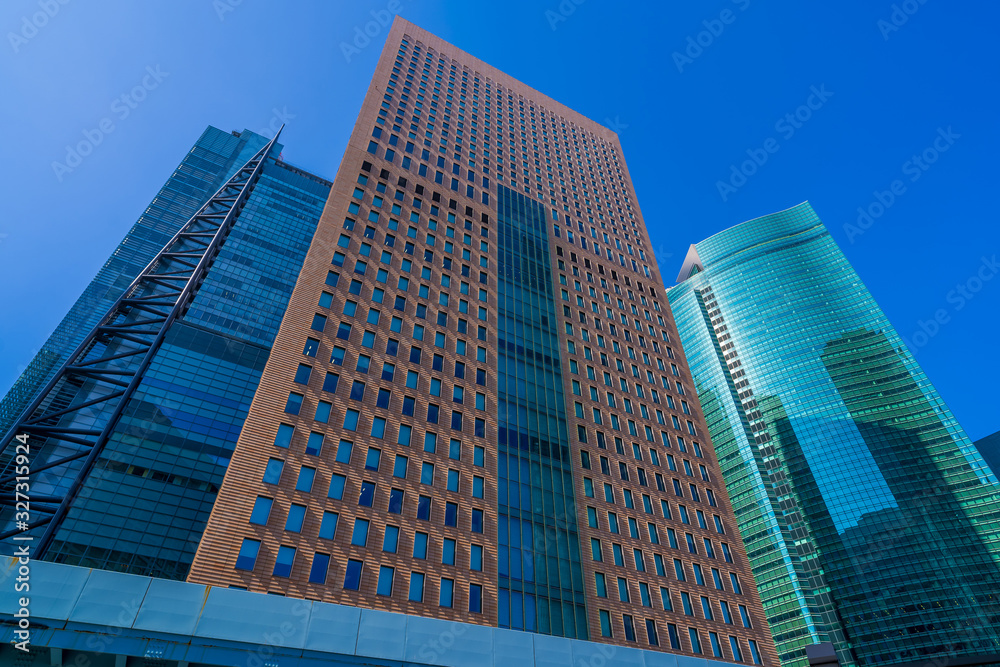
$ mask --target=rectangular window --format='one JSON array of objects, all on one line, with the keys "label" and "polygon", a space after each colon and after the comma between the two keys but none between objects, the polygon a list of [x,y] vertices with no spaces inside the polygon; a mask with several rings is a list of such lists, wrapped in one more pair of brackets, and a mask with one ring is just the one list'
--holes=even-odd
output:
[{"label": "rectangular window", "polygon": [[289,577],[291,573],[292,567],[294,560],[296,549],[288,546],[279,546],[275,564],[272,575],[278,577]]},{"label": "rectangular window", "polygon": [[251,524],[266,525],[273,503],[273,499],[261,496],[257,496],[249,521]]},{"label": "rectangular window", "polygon": [[330,561],[330,556],[316,551],[312,564],[309,577],[309,582],[314,583],[325,584]]},{"label": "rectangular window", "polygon": [[301,532],[302,525],[305,517],[306,509],[305,505],[293,504],[290,507],[285,526],[285,531],[296,532],[296,533]]},{"label": "rectangular window", "polygon": [[260,547],[261,541],[245,538],[242,543],[239,553],[236,560],[235,569],[248,570],[253,570]]},{"label": "rectangular window", "polygon": [[442,578],[441,582],[439,598],[439,606],[444,607],[453,607],[453,596],[454,582],[452,579]]},{"label": "rectangular window", "polygon": [[409,594],[408,598],[410,601],[421,602],[423,601],[424,573],[412,572],[410,579]]},{"label": "rectangular window", "polygon": [[366,546],[370,523],[367,519],[356,518],[354,526],[351,544],[362,547]]},{"label": "rectangular window", "polygon": [[414,539],[412,557],[416,559],[426,559],[427,553],[428,537],[427,533],[415,532]]},{"label": "rectangular window", "polygon": [[345,571],[345,576],[343,588],[346,590],[359,590],[363,566],[363,562],[358,560],[349,559]]},{"label": "rectangular window", "polygon": [[600,623],[601,627],[601,633],[602,637],[613,637],[612,632],[610,614],[607,610],[599,610]]},{"label": "rectangular window", "polygon": [[376,594],[382,596],[391,596],[394,576],[394,568],[387,566],[381,566],[379,572]]},{"label": "rectangular window", "polygon": [[334,539],[339,518],[338,514],[334,512],[325,511],[323,515],[319,532],[319,537],[325,539]]},{"label": "rectangular window", "polygon": [[296,485],[295,490],[310,493],[315,475],[315,469],[310,467],[303,466],[300,470],[299,476]]}]

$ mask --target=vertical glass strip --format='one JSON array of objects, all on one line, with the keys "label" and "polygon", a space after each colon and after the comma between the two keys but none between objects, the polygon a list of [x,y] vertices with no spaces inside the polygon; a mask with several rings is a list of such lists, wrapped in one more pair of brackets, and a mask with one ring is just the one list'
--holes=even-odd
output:
[{"label": "vertical glass strip", "polygon": [[498,189],[498,474],[499,566],[498,570],[499,626],[587,640],[588,636],[569,447],[564,404],[545,211],[541,205],[500,185]]}]

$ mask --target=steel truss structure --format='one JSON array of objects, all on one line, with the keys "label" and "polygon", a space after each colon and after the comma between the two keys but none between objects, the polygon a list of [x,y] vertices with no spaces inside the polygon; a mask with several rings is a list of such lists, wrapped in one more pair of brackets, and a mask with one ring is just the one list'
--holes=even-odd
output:
[{"label": "steel truss structure", "polygon": [[[175,234],[138,276],[33,400],[0,442],[0,543],[8,547],[33,541],[32,558],[43,559],[54,536],[98,460],[116,425],[161,345],[171,324],[186,312],[247,201],[282,130],[238,170]],[[36,485],[42,472],[50,480]],[[36,541],[34,532],[44,526],[44,532]],[[50,489],[48,496],[36,488]]]}]

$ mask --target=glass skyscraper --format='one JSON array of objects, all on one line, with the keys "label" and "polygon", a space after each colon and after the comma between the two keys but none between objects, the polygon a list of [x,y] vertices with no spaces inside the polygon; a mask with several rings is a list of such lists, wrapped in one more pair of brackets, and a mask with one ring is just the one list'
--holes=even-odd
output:
[{"label": "glass skyscraper", "polygon": [[842,665],[873,665],[996,654],[1000,645],[1000,485],[810,206],[806,204],[737,225],[691,247],[676,285],[668,294],[782,664],[806,666],[805,645],[821,641],[833,641]]},{"label": "glass skyscraper", "polygon": [[[185,578],[257,386],[331,184],[277,160],[281,145],[276,144],[226,241],[185,313],[174,322],[55,536],[47,557],[53,561],[176,579]],[[194,145],[3,402],[7,410],[22,409],[163,246],[222,184],[268,143],[268,139],[247,130],[229,133],[210,126]],[[56,469],[33,481],[34,492],[65,489],[69,479]],[[70,404],[76,391],[83,395],[88,386],[67,383],[53,400]],[[36,469],[60,448],[48,442],[36,444]],[[63,416],[61,427],[78,426],[88,415]],[[4,514],[4,530],[11,526],[12,518]]]}]

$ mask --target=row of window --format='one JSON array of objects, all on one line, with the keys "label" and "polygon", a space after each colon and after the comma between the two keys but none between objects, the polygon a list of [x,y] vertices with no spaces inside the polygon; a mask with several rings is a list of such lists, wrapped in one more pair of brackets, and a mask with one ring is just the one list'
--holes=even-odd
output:
[{"label": "row of window", "polygon": [[[396,568],[382,564],[377,570],[376,595],[391,597],[400,590],[407,590],[407,600],[414,602],[423,603],[428,575],[415,571],[409,573],[409,583],[397,582]],[[235,569],[252,571],[256,567],[261,545],[259,540],[244,538],[235,563]],[[309,568],[309,583],[327,584],[331,562],[331,553],[314,552]],[[298,550],[294,547],[281,545],[276,555],[272,576],[290,578]],[[348,559],[344,569],[343,590],[360,590],[365,568],[364,560]],[[455,579],[442,577],[438,580],[438,607],[452,608],[455,604]],[[481,584],[471,583],[469,587],[467,600],[469,613],[482,613],[483,589]]]},{"label": "row of window", "polygon": [[[437,101],[443,74],[442,62],[439,62],[438,76],[433,84],[429,80],[429,73],[430,58],[428,55],[420,81],[417,97],[415,102],[414,121],[419,120],[420,111],[427,85],[433,85],[434,91],[431,103],[431,114],[428,125],[429,129],[433,129],[434,111],[437,107]],[[601,169],[601,161],[596,149],[597,139],[587,132],[583,135],[584,151],[581,155],[575,127],[571,127],[573,145],[575,149],[577,161],[582,176],[583,165],[582,158],[586,157],[594,190],[597,191],[597,185],[593,172],[593,163],[590,156],[588,137],[594,142],[595,146],[594,158],[598,160],[598,171],[603,173]],[[622,173],[617,163],[617,157],[613,149],[609,158],[606,146],[602,150],[605,161],[605,165],[609,174],[613,171],[617,177],[617,183],[621,185],[621,189],[625,198],[625,203],[631,218],[631,208],[628,202],[628,191],[625,187]],[[405,77],[407,81],[404,85],[399,111],[401,113],[405,112],[408,100],[409,82],[413,82],[417,72],[417,51],[410,59],[410,65]],[[465,108],[466,81],[463,76],[463,84],[460,93],[459,111],[457,132],[459,146],[462,136],[463,112]],[[478,77],[473,84],[471,130],[474,134],[478,123]],[[445,118],[441,134],[442,146],[446,141],[449,129],[447,125],[449,120],[448,112],[451,108],[451,95],[454,91],[453,81],[449,81],[448,90],[448,101],[445,106]],[[548,129],[550,124],[546,122],[545,111],[540,114],[543,141],[546,151],[547,170],[551,175],[551,162],[548,151]],[[559,129],[556,125],[555,119],[550,117],[560,177],[562,177],[562,168],[561,155],[559,151]],[[392,84],[396,83],[403,67],[406,48],[404,43],[396,60],[396,66],[393,70],[391,77]],[[537,149],[537,129],[534,108],[529,101],[528,118],[531,129],[533,146]],[[502,133],[503,123],[503,97],[502,92],[498,86],[496,98],[498,115],[498,130]],[[526,152],[527,140],[525,117],[523,100],[519,100],[522,142]],[[568,159],[570,151],[570,134],[566,129],[566,123],[563,119],[561,128]],[[487,81],[486,88],[485,115],[487,124],[489,123],[491,86]],[[508,94],[508,118],[514,126],[514,98],[512,94]],[[617,203],[619,196],[615,179],[613,176],[611,186]],[[390,84],[386,97],[387,101],[391,100],[395,89]],[[607,186],[603,185],[603,189],[610,210],[611,200],[607,193]],[[540,171],[536,161],[536,172],[540,182]],[[511,132],[511,142],[513,151],[513,132]],[[572,162],[569,160],[569,166],[572,175]],[[410,129],[416,130],[417,126],[413,124]],[[602,174],[601,182],[606,183]],[[574,194],[578,206],[578,196]],[[589,210],[589,198],[586,202]],[[455,78],[453,70],[451,79]],[[474,138],[469,141],[474,144]],[[571,175],[571,181],[576,181]],[[584,179],[584,189],[587,184]],[[575,184],[572,190],[576,191]],[[620,201],[618,207],[621,211]],[[431,131],[426,134],[431,135]]]},{"label": "row of window", "polygon": [[[728,634],[731,656],[724,656],[720,637],[716,631],[708,631],[709,645],[713,657],[731,659],[736,662],[745,662],[740,638]],[[630,642],[637,642],[635,618],[629,614],[621,614],[620,636]],[[698,654],[705,654],[702,642],[702,631],[694,627],[688,627],[688,639],[691,652]],[[599,616],[602,637],[612,638],[617,636],[612,627],[611,611],[600,609]],[[646,641],[652,646],[661,646],[656,620],[652,619],[645,619]],[[678,627],[672,623],[667,623],[667,639],[671,649],[682,650]],[[762,657],[756,640],[746,639],[752,664],[762,665]]]},{"label": "row of window", "polygon": [[[426,90],[425,85],[429,83],[427,73],[421,77],[420,87],[414,102],[413,121],[410,125],[409,139],[418,140],[415,133],[421,129],[417,124],[420,120],[421,111]],[[414,81],[415,71],[412,67],[405,77],[407,81],[403,85],[402,98],[396,109],[396,123],[393,127],[394,132],[402,132],[403,114],[407,113],[407,104],[411,90],[408,85]],[[403,51],[397,59],[397,65],[390,76],[390,80],[380,114],[380,120],[388,116],[388,112],[401,72]],[[600,178],[608,205],[608,212],[611,213],[611,201],[608,195],[606,182],[602,173],[598,176],[594,174],[592,161],[590,157],[588,144],[585,137],[584,142],[584,151],[588,164],[587,170],[589,171],[594,191],[598,188],[596,178]],[[431,146],[431,139],[434,135],[434,111],[437,107],[438,95],[441,91],[436,85],[430,102],[431,112],[424,137],[423,143],[427,148]],[[611,159],[615,161],[614,170],[617,174],[617,178],[626,199],[625,206],[630,222],[634,226],[635,222],[630,203],[628,201],[628,191],[623,180],[621,171],[617,164],[617,159],[612,152]],[[544,124],[542,128],[544,148],[546,155],[546,170],[550,177],[550,193],[553,198],[551,202],[555,206],[555,193],[552,182],[552,171],[551,160],[548,149],[548,135]],[[460,95],[459,110],[459,127],[456,132],[457,134],[455,146],[457,152],[461,150],[463,137],[462,114],[465,110],[465,93],[464,88]],[[537,186],[539,190],[538,196],[541,200],[541,171],[539,162],[537,130],[532,129],[532,144],[535,150],[535,166]],[[470,131],[472,135],[469,141],[471,149],[475,149],[475,139],[477,121],[475,115],[478,109],[478,90],[473,95],[473,126]],[[563,179],[562,166],[557,144],[556,148],[559,171],[559,179],[562,186],[563,193],[562,197],[564,210],[568,213],[570,209]],[[579,196],[576,191],[575,179],[572,164],[569,164],[569,170],[573,193],[573,202],[578,216],[582,215],[580,208]],[[448,145],[448,129],[447,124],[449,119],[445,119],[440,135],[440,145],[437,149],[441,152],[446,152]],[[625,216],[626,212],[618,201],[618,195],[613,177],[612,184],[618,211],[623,222],[626,220]],[[502,177],[503,149],[497,144],[498,172]],[[486,153],[483,159],[483,168],[485,174],[488,170],[489,148],[489,139],[487,138]],[[445,114],[451,109],[451,93],[455,90],[449,86],[449,92],[445,106]],[[470,149],[469,158],[469,166],[474,168],[477,153]],[[527,154],[527,137],[524,129],[521,130],[523,151]],[[585,203],[588,214],[593,223],[592,211],[590,207],[590,201],[585,194]],[[568,150],[570,138],[565,129],[565,122],[563,122],[564,141]],[[582,157],[578,154],[577,162],[580,169],[582,179],[584,175]],[[573,142],[578,151],[580,142],[576,139],[576,127],[571,128],[574,137]],[[510,140],[512,157],[515,151],[513,132],[511,132]],[[489,84],[487,84],[486,114],[489,114]],[[502,96],[498,92],[497,102],[499,106],[499,110],[502,114]],[[530,193],[530,182],[525,174],[525,190]],[[502,132],[502,118],[498,118],[498,130]],[[603,226],[604,213],[599,210],[598,215]],[[534,110],[530,107],[529,111],[534,125]],[[524,118],[523,100],[521,101],[521,117]],[[455,152],[455,160],[461,159],[461,154]],[[615,216],[611,214],[611,223],[614,228]],[[611,162],[607,161],[609,175],[611,172]],[[604,148],[603,153],[607,159],[607,148]],[[513,97],[509,96],[509,102],[513,105]],[[512,171],[512,184],[518,185],[513,179],[514,175]],[[598,169],[601,170],[601,164],[598,160]],[[554,141],[558,143],[558,137],[553,137]],[[527,172],[527,164],[525,158],[525,172]],[[513,115],[509,117],[513,122]],[[600,208],[600,201],[596,203]],[[486,128],[487,135],[490,129]],[[584,178],[584,187],[587,182]],[[544,122],[544,111],[542,117]]]},{"label": "row of window", "polygon": [[[374,507],[379,483],[363,479],[358,489],[353,491],[349,497],[356,497],[358,507]],[[304,465],[299,468],[294,490],[306,494],[311,494],[315,485],[317,468]],[[274,498],[267,496],[258,496],[251,514],[250,523],[267,524]],[[347,476],[332,472],[327,491],[327,499],[344,501],[347,488]],[[264,484],[279,485],[285,464],[285,460],[269,457],[262,479]],[[385,485],[389,486],[387,507],[390,514],[403,514],[406,490]],[[294,504],[286,520],[285,529],[299,533],[306,511],[306,505]],[[416,520],[431,521],[433,498],[428,495],[418,494],[415,510]],[[446,500],[442,524],[447,527],[458,527],[460,507],[458,502]],[[473,506],[469,511],[470,530],[474,533],[484,533],[485,510]],[[435,482],[435,468],[433,463],[423,462],[419,479],[423,485],[433,486]],[[409,460],[405,456],[397,455],[394,462],[393,475],[405,480]],[[461,472],[450,468],[446,476],[447,491],[459,492]],[[473,475],[471,498],[484,498],[484,477]],[[381,451],[369,449],[365,465],[377,465],[377,459],[381,457]],[[478,466],[483,464],[484,450],[477,446],[473,463]],[[350,454],[338,457],[338,462],[347,462]],[[333,514],[334,529],[337,521],[335,513],[324,512],[324,522],[327,514]]]}]

